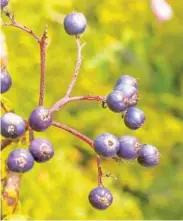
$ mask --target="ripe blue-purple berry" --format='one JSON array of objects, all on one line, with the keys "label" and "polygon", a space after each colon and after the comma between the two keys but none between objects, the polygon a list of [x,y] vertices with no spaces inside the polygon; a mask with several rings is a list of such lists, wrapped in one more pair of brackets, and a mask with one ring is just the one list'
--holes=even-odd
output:
[{"label": "ripe blue-purple berry", "polygon": [[148,144],[143,144],[145,145],[142,145],[138,153],[138,157],[137,159],[138,163],[145,167],[153,167],[159,164],[159,155],[160,155],[158,150],[157,148],[153,146]]},{"label": "ripe blue-purple berry", "polygon": [[29,118],[29,123],[32,129],[36,131],[42,131],[46,130],[50,125],[51,127],[52,119],[52,115],[48,109],[42,106],[40,106],[38,107],[32,111],[32,112]]},{"label": "ripe blue-purple berry", "polygon": [[128,97],[127,99],[121,91],[119,91],[116,90],[112,92],[107,96],[106,103],[109,109],[114,112],[118,113],[123,111],[127,108],[128,102]]},{"label": "ripe blue-purple berry", "polygon": [[141,127],[144,123],[145,119],[145,115],[143,111],[139,109],[134,107],[129,107],[131,108],[128,108],[125,114],[124,118],[124,122],[127,127],[133,130],[135,130]]},{"label": "ripe blue-purple berry", "polygon": [[33,168],[34,163],[34,159],[30,152],[25,149],[21,148],[20,148],[12,151],[9,155],[7,161],[7,165],[10,170],[14,172],[26,172]]},{"label": "ripe blue-purple berry", "polygon": [[113,197],[111,193],[108,189],[99,186],[99,187],[93,189],[89,194],[88,198],[90,203],[95,209],[104,210],[106,209],[111,205],[113,201]]},{"label": "ripe blue-purple berry", "polygon": [[119,149],[119,142],[118,138],[113,135],[109,133],[105,132],[97,137],[94,141],[93,145],[96,152],[100,155],[104,157],[108,158],[112,157],[116,155]]},{"label": "ripe blue-purple berry", "polygon": [[135,159],[138,155],[138,151],[140,147],[140,145],[139,141],[136,137],[130,136],[120,136],[119,139],[120,143],[120,147],[118,152],[117,155],[122,158],[128,160]]},{"label": "ripe blue-purple berry", "polygon": [[9,5],[8,4],[8,0],[0,0],[0,6],[2,10],[5,6]]},{"label": "ripe blue-purple berry", "polygon": [[138,100],[138,92],[136,88],[136,87],[133,86],[128,84],[120,84],[116,86],[115,89],[115,90],[120,91],[122,92],[125,97],[128,101],[128,107],[133,106],[135,106],[137,104]]},{"label": "ripe blue-purple berry", "polygon": [[77,35],[83,33],[85,31],[87,23],[85,16],[81,13],[75,12],[73,12],[69,14],[64,18],[64,28],[67,34],[72,35]]},{"label": "ripe blue-purple berry", "polygon": [[29,150],[30,152],[34,158],[36,162],[45,162],[52,158],[54,154],[54,150],[52,145],[49,141],[49,140],[42,138],[37,138],[39,139],[35,139],[30,143]]},{"label": "ripe blue-purple berry", "polygon": [[136,89],[137,87],[137,80],[133,77],[129,75],[122,75],[118,80],[116,84],[116,86],[120,85],[121,84],[126,84],[134,86]]},{"label": "ripe blue-purple berry", "polygon": [[0,77],[1,85],[0,89],[1,93],[4,93],[9,90],[12,85],[12,80],[10,75],[5,68],[0,67]]},{"label": "ripe blue-purple berry", "polygon": [[9,112],[5,114],[1,117],[1,135],[6,138],[11,139],[16,139],[20,137],[25,131],[25,123],[23,119],[19,116],[13,113]]}]

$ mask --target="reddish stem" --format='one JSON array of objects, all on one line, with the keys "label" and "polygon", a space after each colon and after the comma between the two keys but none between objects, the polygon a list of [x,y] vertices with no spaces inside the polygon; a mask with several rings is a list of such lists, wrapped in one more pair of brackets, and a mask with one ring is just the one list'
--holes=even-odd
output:
[{"label": "reddish stem", "polygon": [[3,11],[5,14],[11,21],[10,23],[3,23],[3,26],[10,26],[15,27],[24,31],[25,32],[27,32],[29,34],[35,39],[39,42],[42,40],[31,30],[31,29],[24,25],[22,25],[16,22],[14,15],[12,15],[8,12],[7,11]]},{"label": "reddish stem", "polygon": [[45,85],[45,79],[46,63],[46,46],[47,42],[46,44],[47,34],[47,28],[45,28],[43,35],[40,42],[40,60],[41,58],[40,65],[41,69],[40,82],[40,89],[39,102],[39,106],[43,106],[44,102]]},{"label": "reddish stem", "polygon": [[82,140],[88,144],[93,148],[93,141],[89,138],[76,130],[64,124],[53,121],[52,124],[52,125],[68,132],[72,134]]},{"label": "reddish stem", "polygon": [[74,101],[82,101],[80,100],[89,101],[96,101],[101,102],[105,100],[105,97],[99,96],[85,95],[87,96],[79,96],[69,97],[65,97],[60,100],[56,103],[50,108],[50,112],[52,113],[59,110],[63,107],[68,103]]},{"label": "reddish stem", "polygon": [[0,104],[5,113],[9,112],[8,111],[3,102],[0,103]]}]

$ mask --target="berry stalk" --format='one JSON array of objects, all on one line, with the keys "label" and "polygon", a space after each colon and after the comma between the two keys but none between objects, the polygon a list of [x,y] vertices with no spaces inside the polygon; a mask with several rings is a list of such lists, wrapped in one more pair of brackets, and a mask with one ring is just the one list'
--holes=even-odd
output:
[{"label": "berry stalk", "polygon": [[52,124],[54,126],[61,129],[66,131],[72,134],[85,142],[91,146],[92,149],[93,147],[93,141],[89,138],[76,130],[64,124],[53,121]]},{"label": "berry stalk", "polygon": [[101,102],[105,100],[105,97],[100,96],[86,95],[84,96],[79,96],[69,97],[65,97],[61,99],[57,102],[50,108],[50,112],[52,113],[59,110],[68,103],[74,101],[82,101],[80,100],[87,101],[96,101]]},{"label": "berry stalk", "polygon": [[82,53],[82,48],[84,47],[85,43],[81,44],[80,39],[80,37],[78,36],[76,36],[76,42],[78,55],[77,53],[77,59],[75,68],[73,76],[70,84],[66,93],[66,97],[70,97],[70,95],[75,84],[78,77],[79,71],[81,66],[82,60],[82,56],[81,51]]}]

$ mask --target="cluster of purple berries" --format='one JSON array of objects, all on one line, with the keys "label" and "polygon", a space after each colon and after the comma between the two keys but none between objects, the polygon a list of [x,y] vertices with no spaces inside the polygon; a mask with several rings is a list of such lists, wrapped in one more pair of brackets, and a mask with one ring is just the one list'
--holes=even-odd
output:
[{"label": "cluster of purple berries", "polygon": [[[30,143],[29,147],[29,151],[25,149],[21,148],[16,149],[12,151],[9,155],[7,162],[8,167],[11,171],[18,172],[25,172],[31,170],[34,164],[34,161],[39,162],[45,162],[51,159],[54,154],[54,150],[52,144],[47,139],[41,138],[36,138],[38,139],[33,139]],[[25,133],[26,129],[26,124],[24,120],[18,115],[10,112],[4,114],[1,118],[1,135],[6,138],[13,141],[19,139]],[[47,108],[41,107],[37,107],[31,114],[29,118],[29,125],[33,130],[38,131],[42,131],[46,129],[51,125],[52,119],[48,112]]]},{"label": "cluster of purple berries", "polygon": [[[150,168],[156,166],[159,162],[159,158],[160,154],[157,148],[149,144],[140,144],[139,140],[136,137],[127,135],[117,137],[112,134],[105,132],[97,137],[94,141],[93,145],[96,153],[102,157],[107,158],[116,158],[124,160],[130,160],[137,159],[137,162],[142,166]],[[127,127],[133,130],[140,128],[144,124],[145,118],[143,111],[133,106],[137,105],[138,99],[137,81],[134,77],[127,75],[122,75],[118,80],[113,91],[107,96],[106,103],[109,109],[116,113],[124,112],[124,122]],[[113,199],[111,192],[107,189],[103,187],[99,186],[91,191],[89,195],[89,200],[92,206],[98,209],[105,209],[109,207],[112,203]]]},{"label": "cluster of purple berries", "polygon": [[135,107],[138,101],[138,99],[137,80],[133,77],[129,75],[122,75],[118,80],[113,91],[108,95],[106,101],[108,108],[112,111],[116,113],[120,113],[123,112],[125,113],[124,118],[124,122],[127,127],[133,130],[135,130],[139,128],[144,124],[145,118],[144,112],[138,108]]},{"label": "cluster of purple berries", "polygon": [[[105,158],[110,158],[117,157],[126,160],[136,159],[139,164],[145,167],[155,167],[159,162],[159,152],[154,146],[147,144],[140,144],[138,138],[131,136],[123,136],[117,137],[107,132],[98,136],[93,143],[94,148],[97,154]],[[110,110],[116,113],[125,112],[124,122],[127,127],[134,130],[139,128],[144,124],[145,116],[142,110],[134,107],[138,101],[137,80],[131,76],[123,74],[117,82],[113,91],[107,96],[106,103]],[[22,173],[30,170],[33,166],[35,161],[39,163],[41,162],[45,162],[52,158],[54,154],[54,150],[52,144],[47,139],[41,138],[31,140],[28,150],[21,148],[13,150],[9,155],[7,161],[8,168],[12,171]],[[1,135],[6,138],[12,140],[17,140],[25,133],[26,129],[25,121],[19,116],[14,113],[8,112],[1,117]],[[29,117],[28,126],[33,130],[39,132],[44,131],[52,125],[52,115],[48,109],[42,106],[40,106],[33,110]],[[91,190],[88,197],[90,204],[95,208],[101,210],[107,209],[112,203],[113,197],[110,191],[104,187],[99,185],[99,186]],[[76,12],[72,12],[65,17],[64,22],[64,28],[67,34],[77,36],[85,31],[87,22],[84,15]],[[1,94],[9,90],[12,84],[11,78],[9,74],[5,69],[1,68]],[[3,0],[1,2],[1,9],[7,5],[9,1]]]}]

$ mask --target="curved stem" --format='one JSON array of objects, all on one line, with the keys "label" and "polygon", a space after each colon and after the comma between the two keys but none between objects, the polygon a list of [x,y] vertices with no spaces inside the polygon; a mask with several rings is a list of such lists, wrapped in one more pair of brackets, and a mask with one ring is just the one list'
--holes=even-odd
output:
[{"label": "curved stem", "polygon": [[52,125],[68,132],[72,134],[82,140],[88,144],[93,148],[93,141],[89,138],[76,130],[64,124],[53,121],[52,124]]},{"label": "curved stem", "polygon": [[99,96],[87,95],[85,96],[79,96],[69,97],[65,97],[60,100],[56,103],[50,108],[50,112],[52,113],[59,110],[63,107],[68,103],[74,101],[82,101],[80,100],[89,101],[96,101],[101,102],[105,100],[105,97]]},{"label": "curved stem", "polygon": [[66,97],[70,97],[70,95],[75,84],[78,76],[82,61],[82,56],[81,52],[83,47],[84,47],[85,43],[84,43],[81,45],[79,36],[76,36],[76,40],[77,50],[78,51],[76,64],[73,76],[70,84],[66,93]]}]

